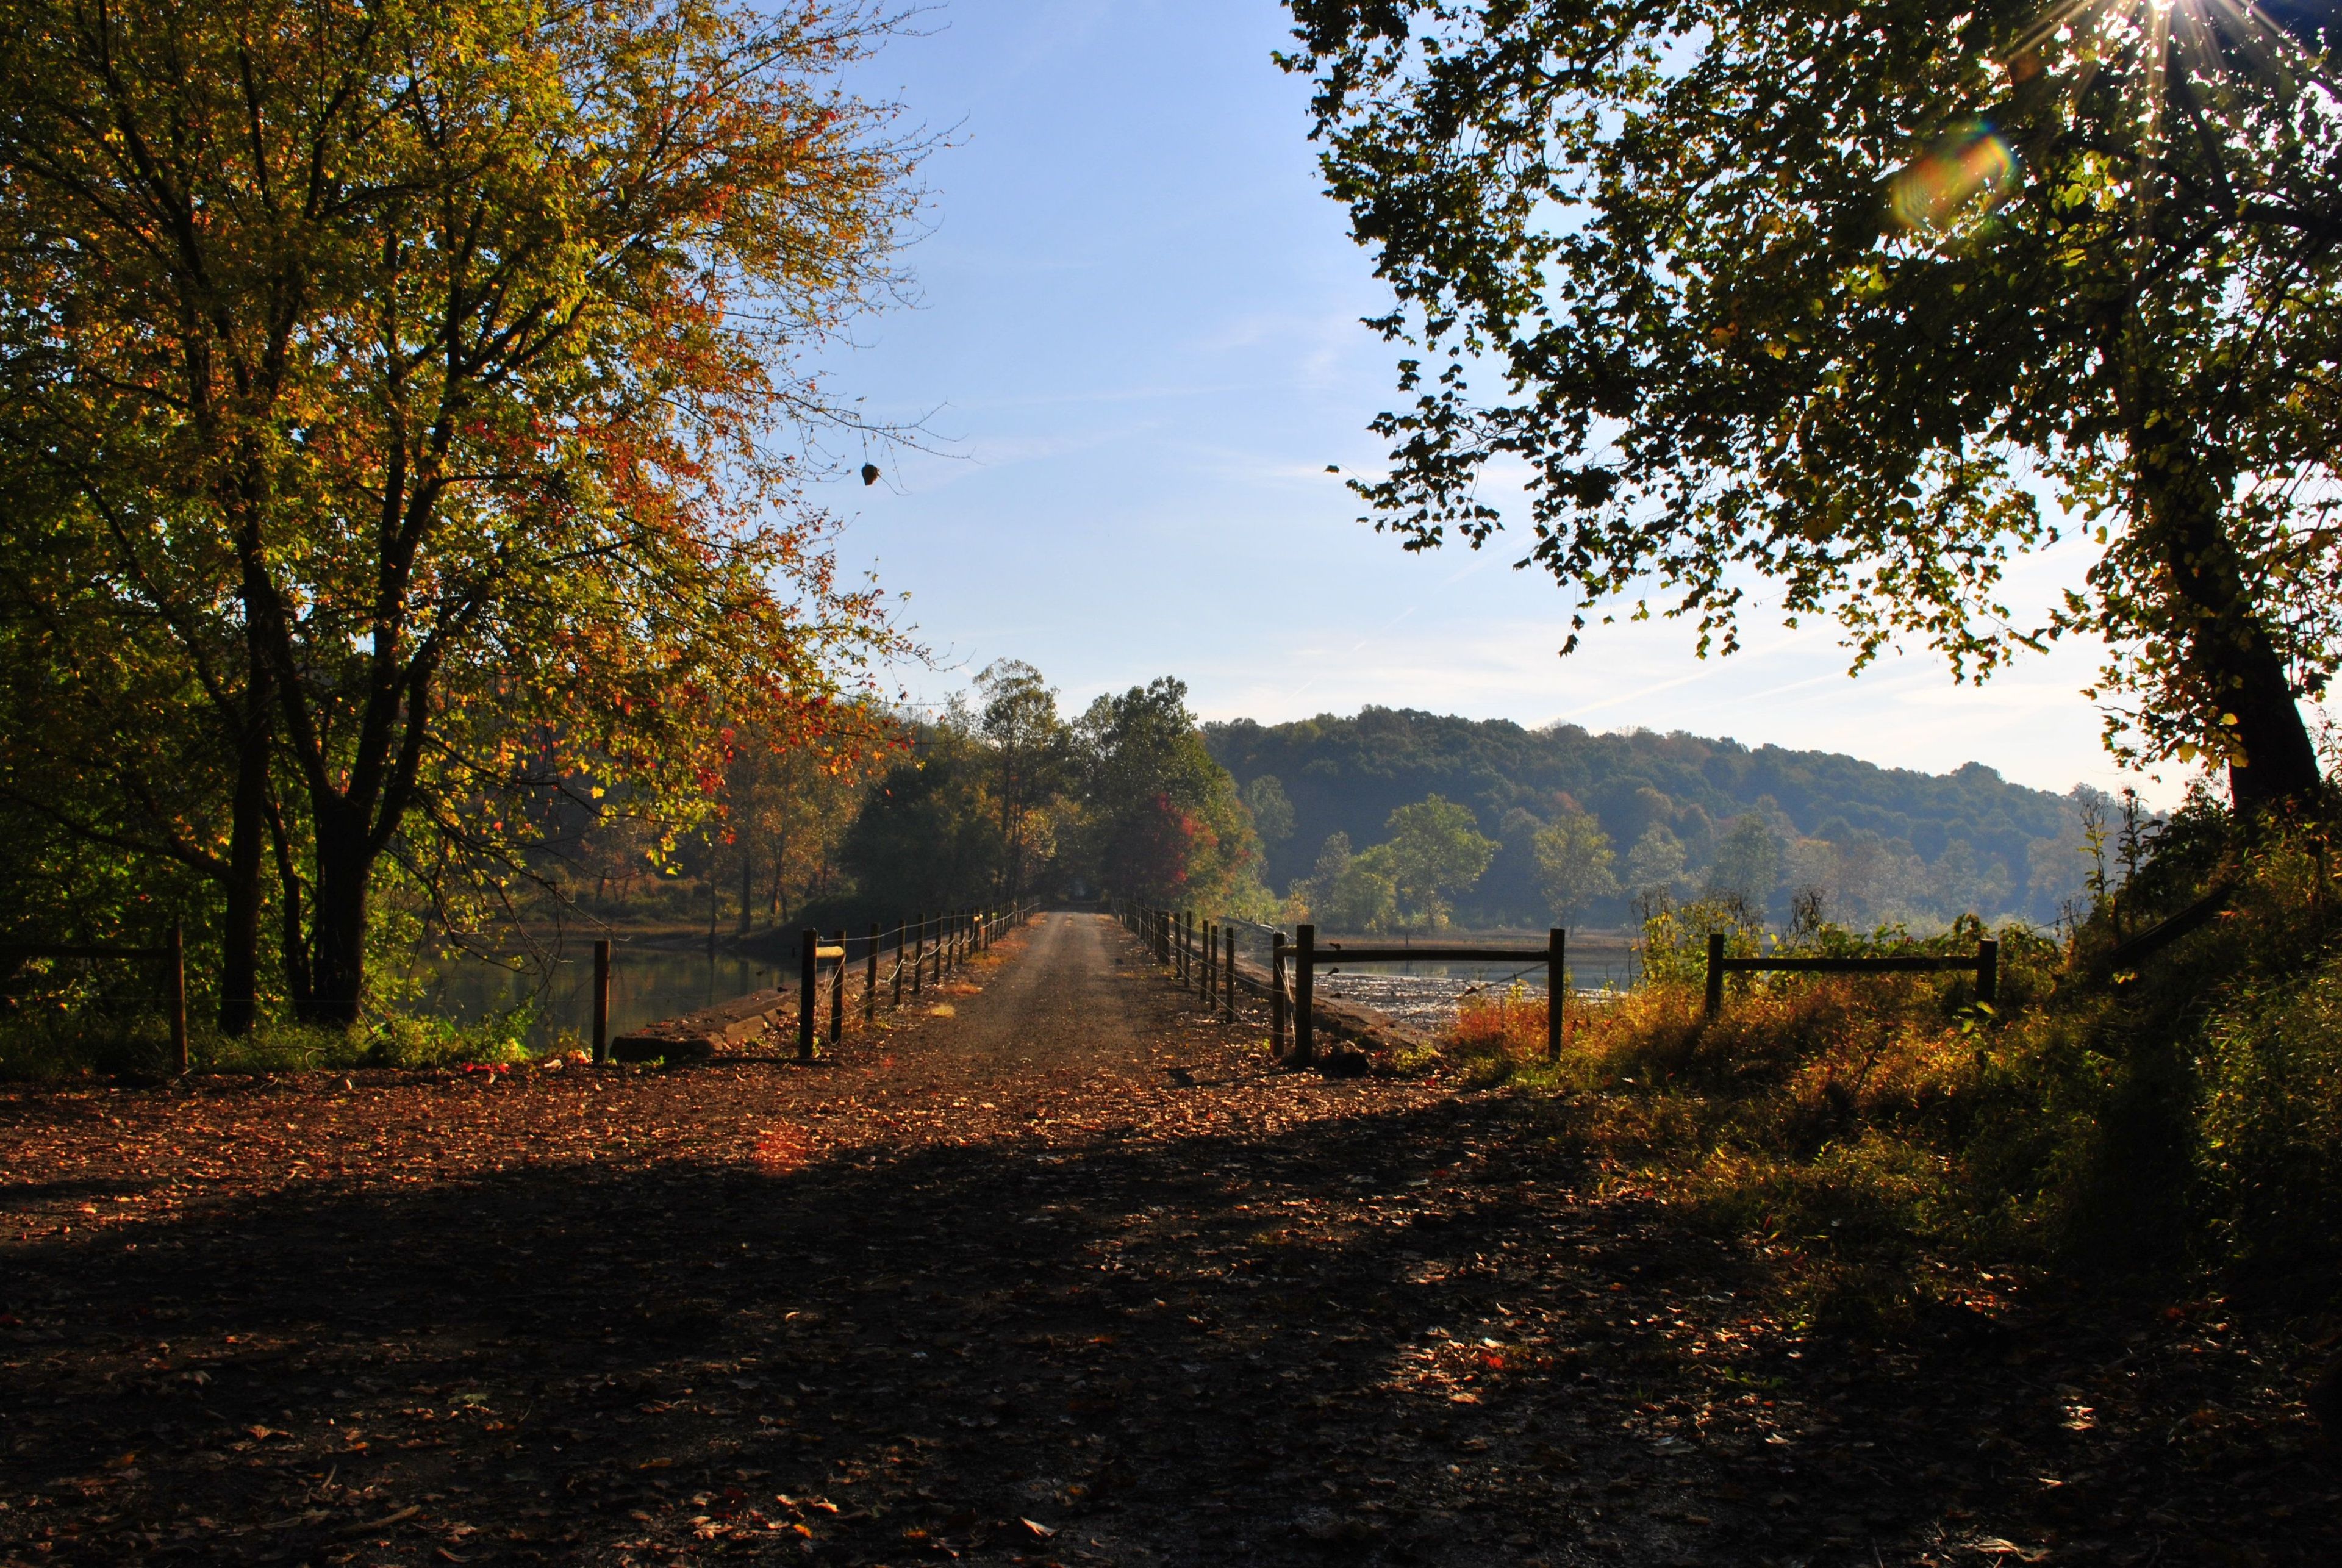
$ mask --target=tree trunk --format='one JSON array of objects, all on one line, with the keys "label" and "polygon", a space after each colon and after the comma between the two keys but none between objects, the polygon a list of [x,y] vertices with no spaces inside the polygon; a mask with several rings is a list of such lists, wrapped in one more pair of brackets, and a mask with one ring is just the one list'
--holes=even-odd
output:
[{"label": "tree trunk", "polygon": [[340,818],[338,812],[317,823],[317,881],[310,948],[314,991],[308,1010],[313,1022],[346,1028],[358,1023],[365,987],[365,954],[373,854],[369,854],[363,833]]},{"label": "tree trunk", "polygon": [[271,792],[265,803],[279,880],[279,917],[281,961],[296,1016],[307,1018],[315,991],[306,935],[304,886],[295,865],[280,804]]},{"label": "tree trunk", "polygon": [[741,848],[740,906],[737,931],[738,936],[746,937],[752,933],[753,887],[753,857],[745,840]]},{"label": "tree trunk", "polygon": [[[268,776],[271,733],[266,724],[249,719],[239,744],[238,769],[233,798],[225,917],[223,929],[219,1024],[223,1034],[233,1038],[248,1034],[255,1020],[263,885],[264,849],[267,834]],[[265,697],[252,704],[256,713],[265,714]]]},{"label": "tree trunk", "polygon": [[2240,758],[2229,767],[2232,804],[2243,815],[2314,796],[2321,781],[2317,758],[2279,654],[2243,580],[2240,562],[2222,521],[2230,487],[2207,467],[2207,445],[2185,422],[2166,421],[2135,434],[2130,451],[2144,490],[2151,547],[2165,571],[2168,608],[2190,698],[2210,711],[2207,716],[2234,715],[2232,730]]}]

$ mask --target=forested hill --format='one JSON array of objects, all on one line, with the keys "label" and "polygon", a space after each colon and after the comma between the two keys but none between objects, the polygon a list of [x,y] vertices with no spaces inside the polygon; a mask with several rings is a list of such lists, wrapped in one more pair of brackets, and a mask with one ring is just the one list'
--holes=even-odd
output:
[{"label": "forested hill", "polygon": [[1893,918],[1930,925],[1967,911],[2051,922],[2090,868],[2079,826],[2087,790],[2063,796],[2010,784],[1979,763],[1940,775],[1880,767],[1847,755],[1646,731],[1597,734],[1570,724],[1533,730],[1507,721],[1476,721],[1371,706],[1353,717],[1326,716],[1272,727],[1246,720],[1206,725],[1206,744],[1250,796],[1263,775],[1274,776],[1293,806],[1292,832],[1266,841],[1268,883],[1278,891],[1313,873],[1327,836],[1340,832],[1359,850],[1382,838],[1391,811],[1435,794],[1469,806],[1503,849],[1456,912],[1464,919],[1541,922],[1550,911],[1529,841],[1546,824],[1580,810],[1595,816],[1615,847],[1617,893],[1584,912],[1595,920],[1622,920],[1636,886],[1662,883],[1679,897],[1725,884],[1782,914],[1797,888],[1822,888],[1832,917],[1867,924]]}]

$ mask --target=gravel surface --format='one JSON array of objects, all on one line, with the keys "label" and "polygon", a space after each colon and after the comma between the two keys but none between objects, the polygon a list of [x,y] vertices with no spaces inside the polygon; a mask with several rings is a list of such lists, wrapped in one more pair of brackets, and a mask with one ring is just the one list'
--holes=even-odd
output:
[{"label": "gravel surface", "polygon": [[2216,1303],[2169,1314],[2075,1312],[1977,1283],[1967,1306],[1884,1343],[1833,1346],[1789,1321],[1765,1248],[1700,1234],[1628,1185],[1591,1180],[1550,1101],[1429,1081],[1326,1080],[1273,1068],[1256,1022],[1215,1023],[1099,916],[1052,914],[823,1064],[796,1065],[773,1044],[695,1069],[339,1075],[158,1089],[0,1092],[0,1563],[680,1563],[740,1557],[816,1563],[1914,1563],[2339,1562],[2332,1456]]}]

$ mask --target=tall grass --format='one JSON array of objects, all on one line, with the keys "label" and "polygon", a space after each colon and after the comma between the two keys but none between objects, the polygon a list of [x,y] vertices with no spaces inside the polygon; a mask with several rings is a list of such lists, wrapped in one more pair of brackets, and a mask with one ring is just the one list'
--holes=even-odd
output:
[{"label": "tall grass", "polygon": [[[2019,1262],[2104,1278],[2212,1267],[2264,1288],[2323,1294],[2342,1279],[2342,956],[2332,939],[2326,830],[2306,824],[2243,840],[2201,816],[2177,824],[2154,864],[2124,894],[2085,914],[2063,944],[2016,926],[2002,930],[1998,1003],[1979,1006],[1967,975],[1735,975],[1719,1017],[1704,1017],[1700,983],[1706,934],[1697,914],[1654,922],[1647,984],[1609,1004],[1568,1003],[1568,1048],[1557,1067],[1543,1066],[1543,1002],[1516,995],[1467,1002],[1442,1044],[1446,1055],[1476,1082],[1507,1077],[1564,1092],[1563,1112],[1604,1160],[1725,1227],[1762,1234],[1816,1264],[1820,1310],[1873,1312],[1922,1287],[1930,1260]],[[2125,974],[2108,964],[2114,944],[2217,882],[2233,887],[2223,916]],[[1733,927],[1733,945],[1844,954],[1901,944],[1900,932],[1858,934],[1823,925],[1783,939]],[[1966,953],[1982,932],[1972,921],[1918,945]]]}]

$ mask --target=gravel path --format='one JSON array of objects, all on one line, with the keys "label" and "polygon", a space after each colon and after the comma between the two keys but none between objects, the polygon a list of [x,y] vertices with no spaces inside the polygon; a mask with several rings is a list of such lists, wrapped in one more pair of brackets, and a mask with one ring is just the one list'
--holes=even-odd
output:
[{"label": "gravel path", "polygon": [[2211,1315],[2076,1330],[2008,1303],[1856,1349],[1833,1349],[1783,1318],[1765,1249],[1699,1235],[1633,1191],[1590,1182],[1546,1101],[1431,1082],[1330,1081],[1271,1067],[1256,1024],[1216,1023],[1099,916],[1050,914],[826,1063],[799,1067],[776,1048],[682,1071],[342,1075],[163,1090],[0,1093],[0,1563],[679,1563],[737,1557],[813,1563],[1860,1563],[2337,1561],[2331,1463],[2305,1444],[2299,1415],[2266,1399],[2234,1421],[2191,1416],[2236,1397],[2247,1349]]}]

